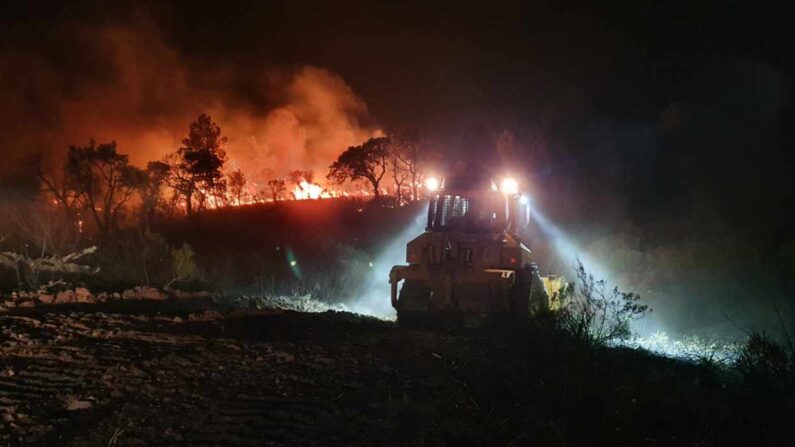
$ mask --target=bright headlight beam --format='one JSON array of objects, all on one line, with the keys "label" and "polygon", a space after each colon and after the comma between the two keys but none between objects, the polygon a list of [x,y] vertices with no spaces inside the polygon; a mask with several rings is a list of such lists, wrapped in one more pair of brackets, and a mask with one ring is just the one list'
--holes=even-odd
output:
[{"label": "bright headlight beam", "polygon": [[428,191],[432,192],[438,190],[440,185],[439,180],[434,177],[430,177],[426,180],[425,185]]},{"label": "bright headlight beam", "polygon": [[500,184],[500,191],[506,194],[517,194],[519,191],[518,183],[515,179],[511,177],[507,177],[502,180]]}]

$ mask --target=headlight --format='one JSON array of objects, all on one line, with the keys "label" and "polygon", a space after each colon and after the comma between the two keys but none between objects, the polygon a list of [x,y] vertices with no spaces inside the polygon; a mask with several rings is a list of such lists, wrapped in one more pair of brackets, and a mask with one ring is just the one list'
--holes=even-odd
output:
[{"label": "headlight", "polygon": [[503,179],[500,185],[500,190],[505,194],[517,194],[519,190],[518,183],[514,178],[508,177]]},{"label": "headlight", "polygon": [[425,185],[428,191],[432,192],[438,190],[439,188],[439,180],[434,177],[430,177],[425,181]]}]

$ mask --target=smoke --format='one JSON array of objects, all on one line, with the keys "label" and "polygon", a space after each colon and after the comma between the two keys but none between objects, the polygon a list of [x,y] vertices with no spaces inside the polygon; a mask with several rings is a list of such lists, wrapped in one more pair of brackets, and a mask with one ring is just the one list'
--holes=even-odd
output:
[{"label": "smoke", "polygon": [[394,318],[396,314],[395,310],[391,307],[390,296],[389,272],[393,266],[406,264],[406,247],[409,242],[421,234],[425,227],[425,208],[420,208],[417,214],[413,219],[396,237],[387,243],[370,264],[370,271],[353,297],[348,300],[346,304],[351,311],[362,314],[375,316],[381,318]]},{"label": "smoke", "polygon": [[381,133],[372,123],[365,103],[340,76],[326,69],[308,65],[291,68],[251,69],[245,72],[213,61],[197,61],[180,54],[149,20],[138,18],[133,23],[122,25],[58,24],[37,41],[7,39],[0,48],[0,146],[7,160],[14,161],[35,153],[42,153],[52,161],[57,162],[68,146],[85,144],[92,138],[101,142],[115,140],[135,165],[142,165],[178,148],[190,122],[201,113],[208,113],[218,122],[228,139],[227,150],[230,166],[243,168],[253,182],[261,182],[295,169],[323,171],[344,149]]}]

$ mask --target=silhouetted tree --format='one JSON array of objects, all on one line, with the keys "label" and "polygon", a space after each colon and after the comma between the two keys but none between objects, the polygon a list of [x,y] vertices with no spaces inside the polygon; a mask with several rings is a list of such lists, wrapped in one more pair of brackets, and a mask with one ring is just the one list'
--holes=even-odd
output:
[{"label": "silhouetted tree", "polygon": [[144,176],[141,170],[129,164],[128,156],[117,153],[116,142],[97,145],[92,139],[89,145],[84,147],[70,146],[65,167],[65,183],[83,209],[91,214],[100,232],[105,233],[118,229],[118,219],[123,208],[143,182]]},{"label": "silhouetted tree", "polygon": [[237,205],[240,205],[242,203],[245,192],[245,188],[247,184],[247,179],[245,175],[240,168],[237,168],[228,175],[228,185],[231,195],[235,200]]},{"label": "silhouetted tree", "polygon": [[370,138],[363,145],[350,147],[344,152],[339,157],[330,167],[328,178],[340,184],[346,181],[353,181],[364,179],[370,183],[376,198],[380,196],[379,185],[387,170],[390,156],[389,141],[388,137]]},{"label": "silhouetted tree", "polygon": [[226,154],[223,147],[226,142],[226,137],[222,136],[220,126],[216,123],[206,114],[201,114],[189,127],[189,133],[182,141],[183,146],[178,149],[176,153],[167,158],[167,162],[171,167],[171,186],[185,198],[186,204],[186,214],[191,215],[193,211],[193,199],[195,195],[199,195],[199,209],[203,208],[208,195],[216,194],[225,191],[226,183],[221,172],[222,167],[226,161]]},{"label": "silhouetted tree", "polygon": [[286,183],[284,179],[273,179],[268,181],[268,186],[270,190],[270,194],[274,202],[277,202],[283,195],[286,191]]},{"label": "silhouetted tree", "polygon": [[[410,173],[408,170],[406,165],[395,152],[392,149],[390,158],[390,168],[395,188],[397,206],[401,206],[403,203],[403,193],[405,181],[410,178]],[[389,148],[394,149],[394,145]],[[409,189],[409,193],[411,193],[411,189]]]},{"label": "silhouetted tree", "polygon": [[401,170],[406,172],[410,184],[411,200],[419,200],[419,186],[423,180],[423,167],[430,158],[427,147],[416,130],[408,129],[395,132],[390,135],[391,146],[391,150],[394,157],[393,166],[395,166],[398,162],[401,166]]},{"label": "silhouetted tree", "polygon": [[157,161],[148,162],[147,168],[144,172],[145,177],[140,189],[141,203],[141,218],[146,229],[150,229],[156,214],[158,206],[162,203],[163,190],[168,178],[170,169],[169,165],[163,162]]}]

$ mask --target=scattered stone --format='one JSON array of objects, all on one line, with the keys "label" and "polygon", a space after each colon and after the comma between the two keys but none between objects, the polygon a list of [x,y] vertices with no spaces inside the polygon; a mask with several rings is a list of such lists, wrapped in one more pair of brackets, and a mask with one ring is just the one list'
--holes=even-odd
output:
[{"label": "scattered stone", "polygon": [[189,292],[187,292],[177,289],[172,289],[168,291],[171,293],[172,297],[179,299],[189,298],[193,298],[193,294]]},{"label": "scattered stone", "polygon": [[0,372],[0,377],[13,377],[15,374],[15,372],[13,368],[8,368]]},{"label": "scattered stone", "polygon": [[138,292],[139,297],[143,299],[156,300],[164,300],[168,298],[166,294],[159,290],[155,288],[147,286],[143,286],[145,287],[136,288]]},{"label": "scattered stone", "polygon": [[57,304],[67,304],[75,302],[76,300],[75,292],[71,290],[66,290],[57,293],[54,303]]},{"label": "scattered stone", "polygon": [[89,303],[94,302],[92,295],[88,289],[84,287],[79,287],[75,289],[76,302],[81,303]]},{"label": "scattered stone", "polygon": [[70,399],[66,405],[66,410],[71,411],[83,410],[91,408],[94,405],[89,401],[73,399]]},{"label": "scattered stone", "polygon": [[274,352],[274,354],[275,358],[276,356],[277,361],[289,362],[293,362],[295,360],[295,356],[292,354],[282,351],[278,351]]},{"label": "scattered stone", "polygon": [[198,314],[188,314],[188,321],[212,321],[223,318],[223,316],[220,312],[212,310],[206,310],[202,313]]},{"label": "scattered stone", "polygon": [[35,307],[35,302],[33,301],[25,301],[18,304],[18,307],[23,308],[30,308]]},{"label": "scattered stone", "polygon": [[55,295],[49,294],[40,294],[38,297],[39,302],[43,303],[44,304],[51,304],[55,303],[56,298]]}]

